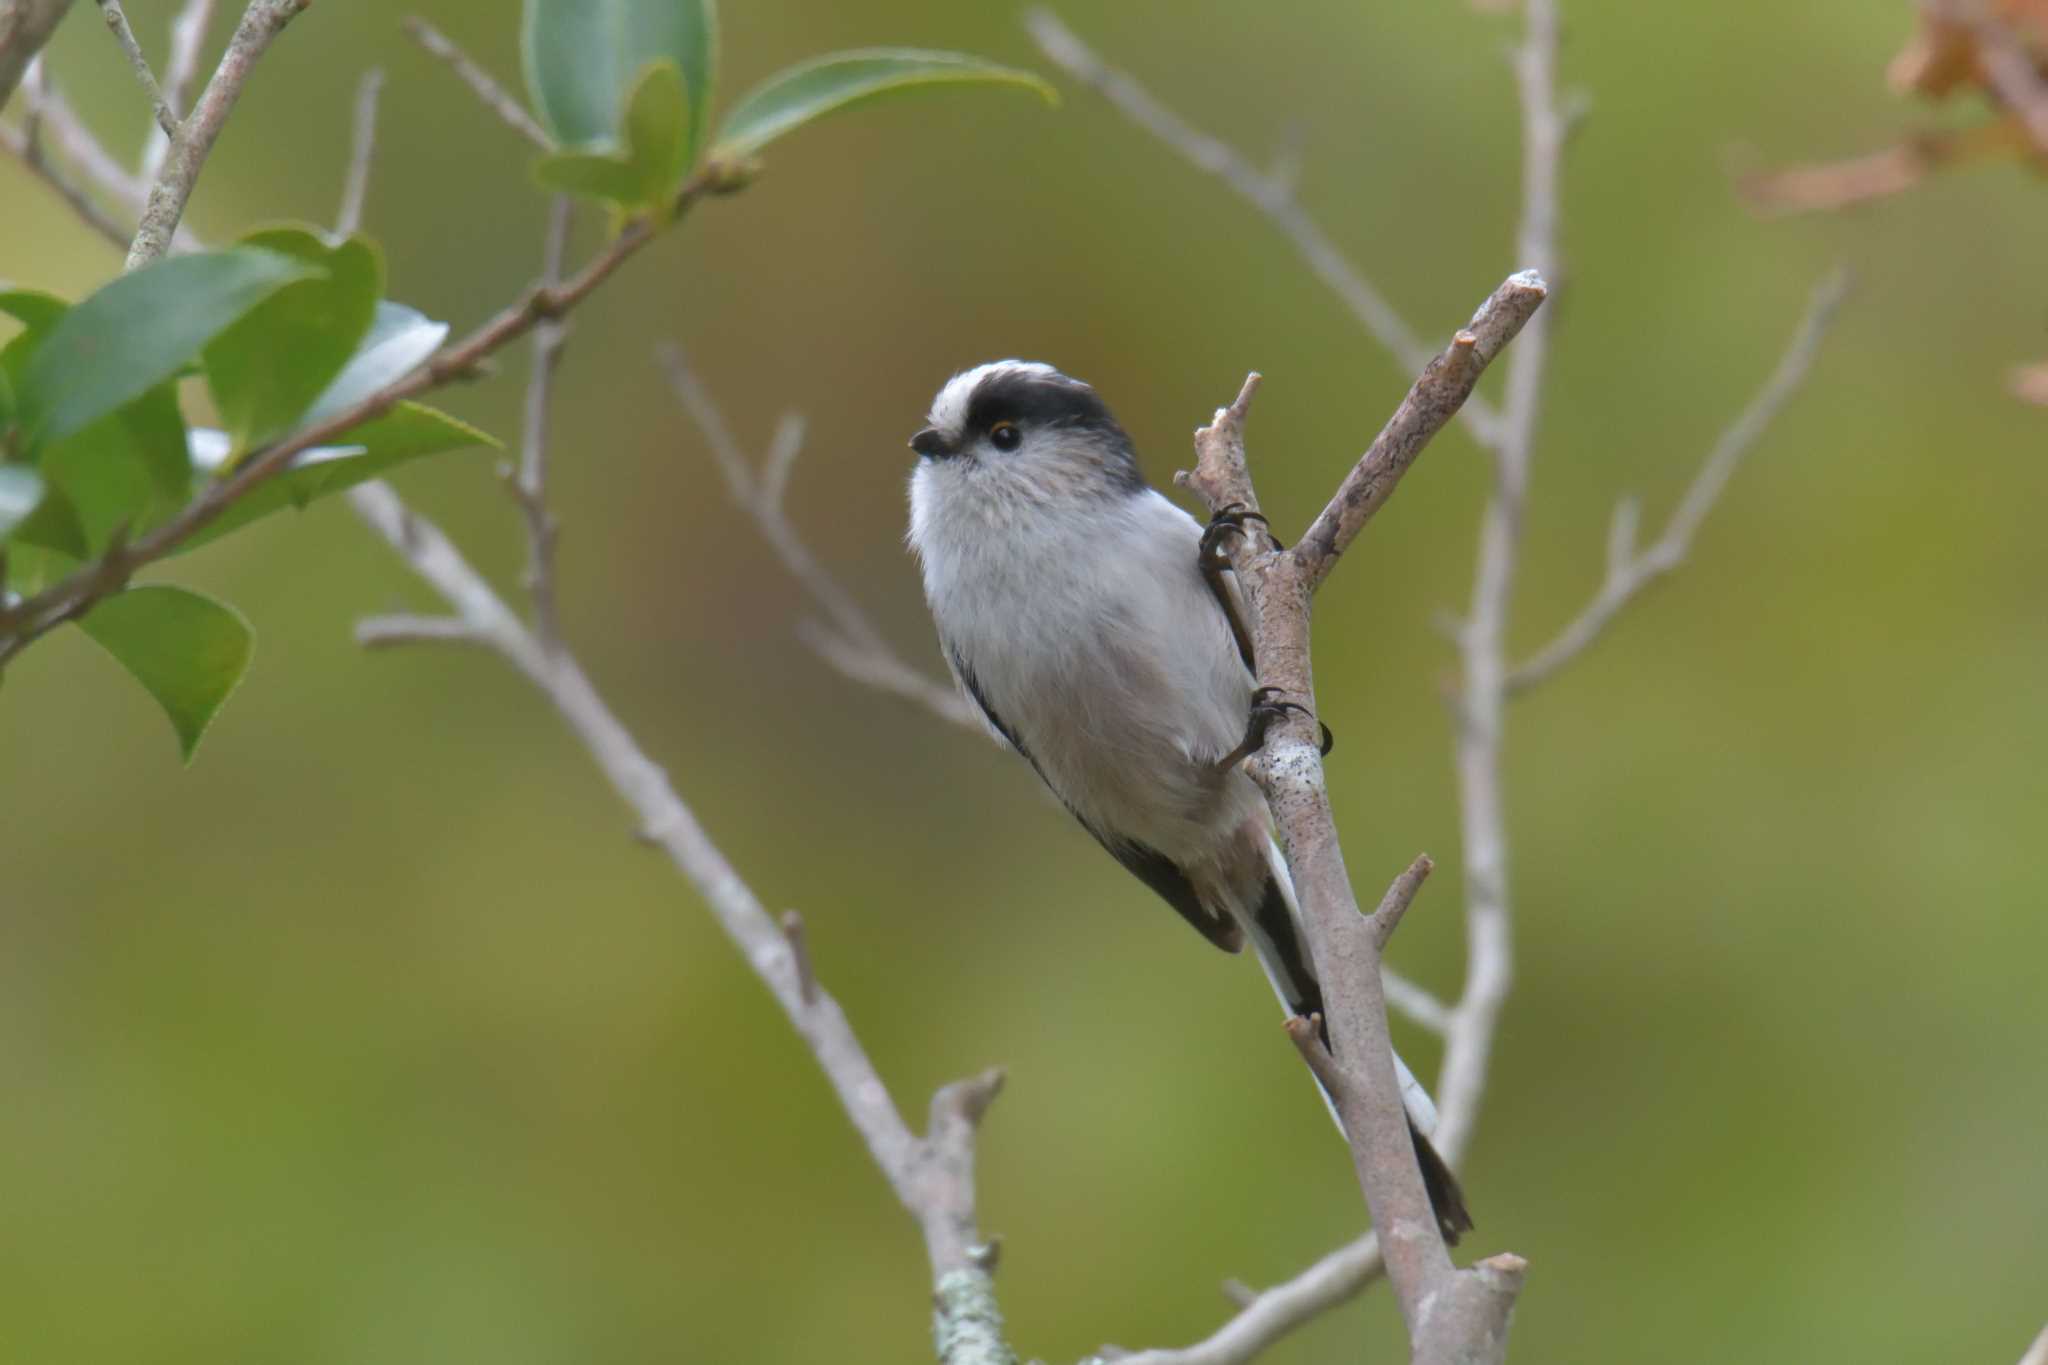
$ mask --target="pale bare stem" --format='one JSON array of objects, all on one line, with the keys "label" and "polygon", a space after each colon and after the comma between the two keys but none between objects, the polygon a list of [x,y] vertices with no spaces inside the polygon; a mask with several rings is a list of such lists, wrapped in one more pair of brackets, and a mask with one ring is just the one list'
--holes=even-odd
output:
[{"label": "pale bare stem", "polygon": [[[1521,543],[1523,512],[1549,352],[1550,318],[1545,310],[1525,329],[1510,358],[1494,457],[1494,487],[1482,517],[1471,601],[1459,634],[1462,677],[1454,743],[1465,890],[1466,969],[1464,986],[1450,1025],[1438,1086],[1439,1127],[1432,1138],[1446,1159],[1456,1164],[1469,1140],[1482,1097],[1497,1021],[1512,978],[1512,929],[1501,753],[1506,668],[1505,643]],[[1554,279],[1562,269],[1557,242],[1560,162],[1569,124],[1557,88],[1558,9],[1556,0],[1524,0],[1522,42],[1513,56],[1522,127],[1521,207],[1516,237],[1516,257]]]},{"label": "pale bare stem", "polygon": [[1182,1348],[1119,1353],[1114,1358],[1117,1365],[1244,1365],[1297,1329],[1356,1296],[1385,1272],[1376,1235],[1369,1234],[1327,1255],[1287,1281],[1252,1294],[1240,1312],[1210,1337]]},{"label": "pale bare stem", "polygon": [[893,651],[850,593],[821,565],[787,517],[782,496],[801,441],[802,427],[795,419],[785,418],[758,470],[742,448],[713,398],[675,345],[663,344],[656,353],[679,404],[698,428],[737,506],[749,515],[779,560],[822,610],[828,623],[802,622],[798,635],[836,670],[854,681],[915,701],[951,723],[978,729],[980,721],[958,691],[907,664]]},{"label": "pale bare stem", "polygon": [[352,125],[351,153],[345,178],[343,192],[335,223],[335,233],[343,237],[356,231],[361,223],[375,150],[379,99],[385,78],[382,68],[373,67],[365,72],[358,85]]},{"label": "pale bare stem", "polygon": [[492,113],[531,144],[542,151],[554,151],[554,141],[527,112],[522,104],[439,30],[422,18],[410,15],[404,22],[404,30],[429,54],[446,63]]},{"label": "pale bare stem", "polygon": [[142,51],[123,10],[119,0],[97,0],[102,18],[144,90],[157,126],[166,137],[175,137],[178,130],[178,118],[167,101],[147,58]]},{"label": "pale bare stem", "polygon": [[1585,608],[1547,643],[1507,674],[1504,684],[1509,694],[1520,694],[1547,679],[1589,647],[1627,604],[1648,585],[1683,565],[1699,528],[1717,503],[1744,456],[1806,380],[1831,321],[1848,289],[1848,275],[1839,268],[1816,287],[1801,321],[1770,377],[1734,422],[1720,435],[1657,540],[1640,551],[1634,550],[1634,501],[1625,499],[1617,508],[1602,586]]},{"label": "pale bare stem", "polygon": [[[30,117],[49,145],[67,164],[130,213],[138,212],[147,188],[106,151],[69,104],[59,87],[39,62],[24,97],[30,102]],[[121,245],[125,248],[131,233],[123,230]],[[34,147],[40,149],[44,140],[40,137]],[[43,161],[49,165],[47,153],[42,154]]]},{"label": "pale bare stem", "polygon": [[[1331,813],[1310,713],[1283,721],[1249,765],[1266,796],[1303,905],[1309,948],[1322,986],[1332,1050],[1324,1050],[1311,1027],[1293,1020],[1288,1031],[1333,1098],[1418,1362],[1496,1362],[1504,1358],[1507,1323],[1519,1278],[1505,1279],[1498,1265],[1460,1272],[1453,1266],[1422,1182],[1395,1075],[1382,982],[1382,950],[1431,865],[1421,858],[1397,879],[1372,917],[1360,916]],[[1257,531],[1230,542],[1232,564],[1257,622],[1255,648],[1261,684],[1313,702],[1314,688],[1309,642],[1310,596],[1435,431],[1449,421],[1489,360],[1536,316],[1546,292],[1539,277],[1524,273],[1506,281],[1426,370],[1300,546],[1281,551]],[[1235,401],[1195,435],[1196,465],[1182,480],[1216,509],[1231,502],[1257,506],[1244,447],[1244,427],[1259,378],[1250,376]]]},{"label": "pale bare stem", "polygon": [[[527,530],[528,558],[525,581],[532,605],[536,634],[545,647],[559,644],[560,628],[557,616],[554,565],[558,528],[547,502],[547,446],[554,380],[567,336],[567,324],[556,317],[540,319],[535,328],[529,380],[525,397],[520,458],[517,468],[505,470],[507,486],[521,509]],[[542,276],[543,286],[551,288],[563,277],[574,206],[566,196],[556,196],[550,206]]]},{"label": "pale bare stem", "polygon": [[4,109],[14,91],[70,7],[71,0],[0,0],[0,111]]},{"label": "pale bare stem", "polygon": [[2034,1340],[2017,1365],[2048,1365],[2048,1327],[2044,1327]]},{"label": "pale bare stem", "polygon": [[152,182],[126,266],[130,271],[161,257],[168,249],[211,148],[255,66],[276,36],[312,0],[252,0],[238,25],[219,64],[188,118],[179,124],[159,172]]},{"label": "pale bare stem", "polygon": [[995,1070],[944,1088],[934,1097],[928,1132],[911,1131],[835,999],[803,967],[789,936],[718,849],[667,779],[609,708],[568,649],[545,647],[435,525],[410,512],[388,486],[373,481],[348,491],[350,504],[467,626],[534,686],[576,735],[633,816],[644,840],[660,848],[704,902],[803,1038],[888,1182],[924,1234],[933,1275],[937,1333],[943,1365],[1014,1365],[1015,1358],[1003,1342],[991,1286],[993,1251],[978,1229],[973,1178],[975,1130],[1002,1082]]},{"label": "pale bare stem", "polygon": [[[1418,370],[1429,360],[1429,349],[1374,286],[1293,197],[1298,161],[1284,157],[1273,172],[1262,171],[1232,146],[1196,128],[1163,104],[1131,75],[1107,64],[1048,8],[1027,10],[1024,23],[1043,54],[1075,80],[1101,94],[1128,119],[1201,170],[1215,176],[1275,224],[1319,281],[1330,290],[1358,322],[1406,371]],[[1472,399],[1463,414],[1475,433],[1487,437],[1494,424],[1494,412],[1484,400]]]},{"label": "pale bare stem", "polygon": [[377,649],[424,643],[452,643],[485,647],[492,643],[465,619],[458,617],[388,615],[363,618],[357,622],[354,633],[356,644],[367,649]]},{"label": "pale bare stem", "polygon": [[50,157],[41,136],[43,130],[42,105],[37,102],[41,65],[39,61],[33,64],[27,81],[28,117],[19,128],[0,123],[0,146],[52,189],[87,226],[118,249],[126,250],[130,235],[126,227],[105,210],[87,189],[72,179],[67,171]]},{"label": "pale bare stem", "polygon": [[[171,23],[169,33],[170,55],[165,67],[163,82],[164,97],[173,114],[181,117],[187,106],[192,86],[197,77],[205,38],[210,28],[215,0],[187,0]],[[170,146],[170,137],[161,129],[152,126],[147,139],[141,163],[141,184],[153,181]]]}]

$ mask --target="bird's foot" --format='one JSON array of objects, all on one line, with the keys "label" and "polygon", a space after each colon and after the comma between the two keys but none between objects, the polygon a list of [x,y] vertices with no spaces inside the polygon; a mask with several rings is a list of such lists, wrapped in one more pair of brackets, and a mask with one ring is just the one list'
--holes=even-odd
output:
[{"label": "bird's foot", "polygon": [[[1265,685],[1254,691],[1244,736],[1237,748],[1218,762],[1217,766],[1227,771],[1262,749],[1271,726],[1289,714],[1311,715],[1308,709],[1296,703],[1280,699],[1282,689]],[[1318,721],[1321,754],[1326,756],[1334,746],[1334,739],[1327,726]]]}]

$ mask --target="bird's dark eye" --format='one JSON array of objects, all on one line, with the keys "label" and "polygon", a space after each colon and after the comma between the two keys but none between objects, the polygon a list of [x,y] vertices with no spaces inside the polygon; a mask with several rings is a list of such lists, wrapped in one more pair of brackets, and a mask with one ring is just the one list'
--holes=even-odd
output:
[{"label": "bird's dark eye", "polygon": [[1002,421],[993,425],[989,434],[989,440],[998,450],[1007,451],[1015,450],[1022,442],[1022,431],[1014,422]]}]

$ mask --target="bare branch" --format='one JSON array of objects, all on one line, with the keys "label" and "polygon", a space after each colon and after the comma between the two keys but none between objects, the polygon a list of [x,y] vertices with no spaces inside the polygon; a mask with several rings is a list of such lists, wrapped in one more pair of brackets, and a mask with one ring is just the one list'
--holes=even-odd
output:
[{"label": "bare branch", "polygon": [[21,161],[28,170],[49,185],[87,226],[124,253],[131,237],[129,231],[101,206],[88,190],[76,183],[64,169],[51,160],[41,138],[43,124],[34,87],[39,78],[40,66],[38,62],[29,78],[30,116],[20,129],[0,123],[0,147]]},{"label": "bare branch", "polygon": [[0,111],[4,109],[15,89],[39,54],[70,7],[71,0],[0,0]]},{"label": "bare branch", "polygon": [[[1132,76],[1105,63],[1048,8],[1027,10],[1025,24],[1044,56],[1081,83],[1097,91],[1130,120],[1199,169],[1217,177],[1276,225],[1313,273],[1405,371],[1418,371],[1429,361],[1430,351],[1381,293],[1343,253],[1294,198],[1293,184],[1298,172],[1298,158],[1283,157],[1273,172],[1263,172],[1233,147],[1191,125],[1157,99]],[[1465,418],[1482,439],[1490,439],[1495,414],[1482,399],[1468,402]]]},{"label": "bare branch", "polygon": [[997,1071],[943,1088],[933,1100],[931,1130],[921,1137],[909,1130],[836,1000],[806,971],[791,938],[716,847],[661,770],[644,754],[566,649],[544,647],[438,528],[408,510],[388,486],[374,480],[347,493],[351,506],[456,613],[475,639],[488,644],[541,692],[583,744],[632,813],[645,839],[664,851],[701,897],[804,1039],[886,1178],[925,1234],[939,1308],[937,1328],[946,1365],[1006,1365],[1015,1359],[1002,1344],[991,1288],[988,1245],[978,1231],[973,1180],[974,1130],[1002,1082]]},{"label": "bare branch", "polygon": [[1369,919],[1369,927],[1377,947],[1383,951],[1427,878],[1434,869],[1434,861],[1426,854],[1421,854],[1391,883],[1381,902]]},{"label": "bare branch", "polygon": [[131,28],[119,0],[97,0],[104,21],[142,87],[149,102],[157,126],[166,137],[175,138],[179,128],[178,118],[167,101],[154,73]]},{"label": "bare branch", "polygon": [[783,511],[783,493],[801,441],[802,424],[791,416],[780,424],[770,451],[757,472],[709,393],[676,346],[664,343],[656,352],[676,398],[698,428],[737,505],[750,516],[780,561],[823,611],[829,623],[801,622],[798,635],[829,664],[850,679],[916,702],[951,723],[978,729],[980,720],[954,688],[934,680],[900,659],[849,592],[819,563]]},{"label": "bare branch", "polygon": [[[1438,1084],[1439,1125],[1432,1139],[1449,1162],[1457,1163],[1472,1130],[1485,1082],[1497,1022],[1512,976],[1512,929],[1501,752],[1503,725],[1506,632],[1519,557],[1524,505],[1549,355],[1550,313],[1543,309],[1530,321],[1509,357],[1498,441],[1494,448],[1494,487],[1481,521],[1471,598],[1459,636],[1463,680],[1457,710],[1455,760],[1465,887],[1466,980],[1451,1022]],[[1554,279],[1563,270],[1557,240],[1560,165],[1570,120],[1559,96],[1556,75],[1559,22],[1556,0],[1524,0],[1522,41],[1513,56],[1522,128],[1521,206],[1516,237],[1516,257]]]},{"label": "bare branch", "polygon": [[439,30],[422,18],[410,16],[404,20],[404,30],[428,53],[447,64],[489,110],[502,122],[540,151],[555,150],[553,140],[527,112],[521,103]]},{"label": "bare branch", "polygon": [[151,185],[126,266],[131,270],[161,257],[168,249],[211,148],[255,66],[276,36],[312,0],[252,0],[190,116],[179,124],[161,168]]},{"label": "bare branch", "polygon": [[1532,270],[1510,276],[1480,308],[1467,328],[1456,335],[1445,351],[1431,360],[1396,411],[1303,537],[1299,551],[1307,568],[1312,589],[1322,581],[1339,556],[1388,497],[1419,452],[1470,397],[1471,391],[1488,364],[1530,321],[1548,293],[1542,277]]},{"label": "bare branch", "polygon": [[1591,645],[1611,621],[1646,586],[1683,565],[1696,532],[1718,502],[1741,460],[1808,376],[1829,324],[1848,290],[1848,274],[1839,268],[1816,286],[1799,325],[1770,377],[1732,424],[1718,438],[1657,540],[1639,553],[1632,549],[1636,505],[1628,499],[1617,506],[1604,581],[1590,603],[1553,638],[1505,676],[1507,693],[1520,694],[1547,679]]},{"label": "bare branch", "polygon": [[2044,1327],[2034,1340],[2017,1365],[2048,1365],[2048,1327]]},{"label": "bare branch", "polygon": [[375,153],[378,104],[385,77],[382,68],[372,67],[364,73],[358,85],[352,125],[351,151],[335,225],[336,235],[345,236],[354,232],[360,227]]},{"label": "bare branch", "polygon": [[378,649],[425,643],[454,643],[468,645],[490,645],[490,641],[465,619],[458,617],[403,615],[365,617],[356,624],[354,635],[357,645],[367,649]]},{"label": "bare branch", "polygon": [[[528,556],[525,585],[531,598],[536,636],[550,648],[561,640],[554,582],[554,559],[558,528],[547,504],[547,445],[554,379],[567,337],[567,325],[558,317],[547,317],[536,324],[524,412],[520,464],[506,481],[523,514],[527,530]],[[551,204],[544,253],[542,285],[551,288],[562,278],[573,219],[573,203],[565,196],[556,196]]]},{"label": "bare branch", "polygon": [[1239,1313],[1207,1339],[1184,1348],[1149,1350],[1118,1355],[1115,1365],[1243,1365],[1292,1332],[1357,1295],[1384,1272],[1376,1235],[1370,1234],[1332,1252],[1286,1282],[1254,1294]]},{"label": "bare branch", "polygon": [[[1288,1029],[1337,1107],[1418,1361],[1499,1361],[1514,1295],[1453,1266],[1420,1174],[1393,1063],[1382,982],[1381,949],[1429,869],[1420,859],[1395,884],[1371,920],[1359,915],[1325,788],[1311,713],[1284,720],[1248,766],[1265,793],[1299,893],[1335,1056],[1316,1045],[1314,1028],[1295,1020]],[[1359,468],[1376,467],[1384,484],[1374,496],[1338,497],[1297,549],[1280,551],[1258,532],[1231,541],[1231,561],[1257,624],[1255,650],[1261,683],[1289,696],[1314,698],[1309,642],[1309,602],[1314,589],[1428,438],[1446,423],[1488,359],[1530,321],[1545,296],[1540,278],[1516,276],[1497,291],[1442,356],[1434,360]],[[1196,469],[1182,480],[1217,508],[1233,502],[1256,507],[1244,446],[1244,427],[1259,378],[1250,376],[1235,401],[1195,435]]]},{"label": "bare branch", "polygon": [[[40,63],[26,91],[31,119],[40,132],[46,133],[55,150],[72,167],[132,213],[138,211],[146,192],[146,185],[128,172],[100,143],[75,112],[52,77]],[[124,249],[131,233],[122,232]]]},{"label": "bare branch", "polygon": [[[204,40],[211,25],[215,0],[187,0],[172,21],[169,34],[170,57],[166,64],[163,82],[163,97],[174,115],[182,115],[198,72]],[[154,180],[170,147],[170,135],[153,126],[147,139],[141,164],[141,183],[146,184]]]}]

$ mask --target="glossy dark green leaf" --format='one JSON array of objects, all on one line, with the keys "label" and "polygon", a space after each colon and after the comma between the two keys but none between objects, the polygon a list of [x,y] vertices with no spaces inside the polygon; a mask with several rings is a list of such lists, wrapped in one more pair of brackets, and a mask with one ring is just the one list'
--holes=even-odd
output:
[{"label": "glossy dark green leaf", "polygon": [[[20,591],[35,591],[45,584],[34,574],[24,576],[23,571],[28,562],[23,554],[26,546],[49,552],[45,558],[57,564],[61,575],[89,555],[90,549],[82,522],[76,509],[62,489],[52,486],[45,479],[44,496],[32,513],[14,529],[8,565],[8,583]],[[36,579],[28,587],[23,585],[28,579]]]},{"label": "glossy dark green leaf", "polygon": [[885,96],[926,87],[960,84],[1009,85],[1035,91],[1050,104],[1057,103],[1057,92],[1038,75],[965,54],[907,49],[864,49],[827,55],[786,69],[768,78],[739,100],[727,114],[716,140],[714,155],[735,160],[752,155],[782,135],[833,112]]},{"label": "glossy dark green leaf", "polygon": [[438,350],[450,331],[448,324],[432,320],[411,307],[384,300],[377,303],[370,328],[345,367],[305,414],[302,426],[313,426],[349,409],[388,384],[411,372]]},{"label": "glossy dark green leaf", "polygon": [[19,526],[28,520],[42,502],[46,491],[45,482],[33,468],[17,463],[0,463],[0,544],[5,544]]},{"label": "glossy dark green leaf", "polygon": [[43,445],[36,461],[46,480],[69,496],[91,552],[102,550],[123,530],[132,535],[163,522],[180,509],[190,493],[191,477],[186,435],[173,384],[165,382],[65,439]]},{"label": "glossy dark green leaf", "polygon": [[66,302],[52,295],[38,291],[11,288],[0,290],[0,311],[21,323],[21,330],[0,347],[0,381],[6,382],[9,398],[9,419],[18,416],[21,377],[33,352],[70,307]]},{"label": "glossy dark green leaf", "polygon": [[[308,450],[286,472],[260,485],[174,552],[182,553],[269,514],[337,493],[418,458],[470,446],[498,447],[494,438],[433,408],[413,403],[400,403],[382,417],[351,429],[338,445]],[[194,477],[201,481],[229,454],[229,441],[221,432],[196,430],[192,433]]]},{"label": "glossy dark green leaf", "polygon": [[659,212],[671,201],[687,173],[689,115],[682,80],[673,63],[665,59],[649,64],[634,84],[625,116],[622,152],[559,152],[543,157],[533,169],[537,183],[550,190],[604,200],[629,211],[646,210]]},{"label": "glossy dark green leaf", "polygon": [[212,339],[282,287],[317,273],[314,267],[270,251],[239,246],[227,250],[168,257],[116,279],[64,313],[34,348],[16,388],[19,420],[30,447],[66,440],[174,375]]},{"label": "glossy dark green leaf", "polygon": [[159,703],[176,731],[183,755],[189,761],[212,719],[245,673],[253,648],[253,636],[247,621],[233,608],[195,592],[166,585],[146,585],[128,589],[101,602],[80,620],[82,630],[118,660]]},{"label": "glossy dark green leaf", "polygon": [[239,456],[289,431],[343,370],[370,328],[382,287],[383,267],[375,247],[359,236],[331,246],[314,232],[299,228],[274,228],[252,233],[241,244],[300,262],[314,273],[277,289],[206,344],[203,355],[209,388]]},{"label": "glossy dark green leaf", "polygon": [[650,62],[667,59],[681,76],[691,115],[685,124],[684,169],[693,161],[696,131],[704,127],[716,71],[717,43],[715,8],[710,0],[526,0],[521,37],[528,91],[542,121],[566,148],[617,152],[623,144],[621,121],[632,87]]}]

